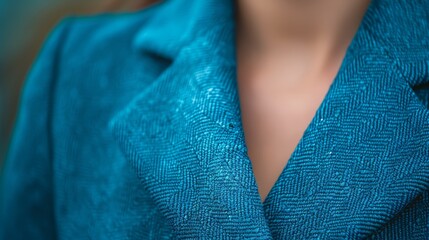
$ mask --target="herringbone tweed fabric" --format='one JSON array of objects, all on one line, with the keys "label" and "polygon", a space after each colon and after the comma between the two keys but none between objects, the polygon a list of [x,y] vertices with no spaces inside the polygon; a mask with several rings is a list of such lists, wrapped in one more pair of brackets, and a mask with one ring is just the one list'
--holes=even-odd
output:
[{"label": "herringbone tweed fabric", "polygon": [[330,239],[429,239],[429,0],[373,0],[344,57],[341,67],[324,99],[266,200],[261,203],[244,139],[236,81],[234,0],[169,0],[136,13],[72,18],[63,21],[51,35],[28,77],[3,179],[0,225],[2,239]]}]

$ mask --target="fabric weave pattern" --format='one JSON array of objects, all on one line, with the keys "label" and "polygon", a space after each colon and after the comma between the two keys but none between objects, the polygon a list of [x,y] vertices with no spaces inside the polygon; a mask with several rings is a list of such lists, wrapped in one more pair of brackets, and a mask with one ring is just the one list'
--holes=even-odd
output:
[{"label": "fabric weave pattern", "polygon": [[234,4],[232,0],[169,0],[137,13],[68,19],[55,29],[34,66],[23,93],[21,108],[3,179],[0,232],[5,239],[319,239],[429,239],[429,107],[428,103],[429,69],[429,1],[372,0],[359,28],[348,49],[340,69],[323,101],[267,198],[261,203],[244,139],[236,80]]}]

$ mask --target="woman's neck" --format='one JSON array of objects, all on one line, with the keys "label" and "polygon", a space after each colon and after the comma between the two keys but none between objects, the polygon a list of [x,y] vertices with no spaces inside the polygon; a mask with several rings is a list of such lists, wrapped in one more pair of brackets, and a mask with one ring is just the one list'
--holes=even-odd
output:
[{"label": "woman's neck", "polygon": [[331,59],[341,59],[344,52],[354,35],[369,4],[370,0],[263,0],[237,0],[238,13],[237,16],[237,38],[241,48],[248,52],[260,56],[280,56],[285,57],[290,56],[299,61],[296,57],[299,56],[304,61],[308,61],[315,66],[326,67],[324,63],[332,62]]}]

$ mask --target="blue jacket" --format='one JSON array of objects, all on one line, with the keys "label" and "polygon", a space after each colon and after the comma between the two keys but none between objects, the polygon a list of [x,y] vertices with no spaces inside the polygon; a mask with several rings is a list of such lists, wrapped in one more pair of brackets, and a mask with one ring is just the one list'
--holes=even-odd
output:
[{"label": "blue jacket", "polygon": [[245,146],[237,91],[234,34],[234,5],[232,0],[170,0],[136,13],[65,19],[51,34],[30,73],[22,97],[20,111],[3,176],[0,219],[1,239],[346,239],[429,239],[429,0],[373,0],[370,5],[347,51],[340,69],[316,113],[267,198],[262,204]]}]

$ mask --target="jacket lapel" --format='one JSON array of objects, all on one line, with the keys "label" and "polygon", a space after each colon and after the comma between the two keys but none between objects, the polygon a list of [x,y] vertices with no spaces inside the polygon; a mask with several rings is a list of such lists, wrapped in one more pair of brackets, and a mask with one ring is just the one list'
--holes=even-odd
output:
[{"label": "jacket lapel", "polygon": [[[417,28],[403,36],[397,32],[414,25],[417,18],[397,20],[398,16],[425,14],[404,1],[373,0],[348,50],[338,74],[282,173],[263,204],[261,203],[244,139],[236,81],[234,26],[234,6],[231,0],[213,0],[189,2],[178,0],[157,5],[157,13],[137,36],[135,48],[173,59],[171,66],[149,87],[111,121],[112,130],[125,154],[135,169],[143,185],[149,192],[178,238],[250,238],[265,239],[276,238],[287,239],[295,237],[310,238],[364,238],[373,234],[421,194],[429,189],[429,110],[420,100],[413,89],[428,83],[429,69],[427,50],[416,39],[427,35]],[[171,23],[162,18],[181,10],[187,17]]]},{"label": "jacket lapel", "polygon": [[265,201],[264,208],[273,238],[288,239],[299,236],[305,239],[313,238],[358,239],[366,238],[376,234],[380,230],[403,209],[429,189],[429,110],[417,96],[414,90],[429,83],[429,70],[427,32],[427,20],[424,25],[418,25],[421,17],[427,19],[419,8],[427,10],[427,6],[409,4],[404,1],[372,1],[359,29],[348,50],[340,70],[317,112],[276,184]]},{"label": "jacket lapel", "polygon": [[[166,218],[178,238],[197,238],[220,239],[231,238],[269,239],[270,235],[259,197],[250,162],[246,155],[243,133],[241,129],[238,98],[234,81],[235,73],[233,25],[229,18],[221,18],[232,14],[234,8],[224,0],[224,7],[214,1],[196,1],[192,4],[214,5],[207,14],[212,14],[211,18],[219,20],[209,23],[201,18],[195,19],[202,24],[199,28],[202,32],[192,36],[193,40],[185,44],[184,38],[173,45],[164,45],[172,51],[151,45],[151,52],[165,56],[175,56],[174,62],[155,82],[120,114],[112,122],[113,130],[126,154],[136,170],[139,177]],[[138,45],[141,41],[154,43],[157,35],[139,35]],[[178,3],[173,1],[165,4],[174,4]],[[176,53],[179,44],[181,51]],[[190,6],[181,2],[182,6]]]}]

